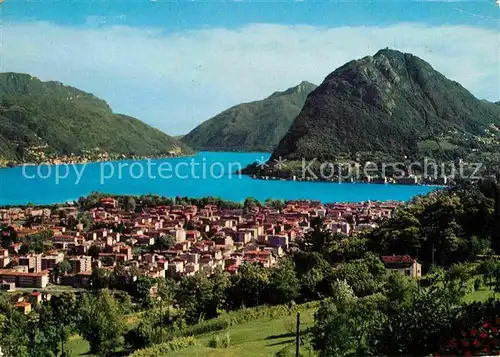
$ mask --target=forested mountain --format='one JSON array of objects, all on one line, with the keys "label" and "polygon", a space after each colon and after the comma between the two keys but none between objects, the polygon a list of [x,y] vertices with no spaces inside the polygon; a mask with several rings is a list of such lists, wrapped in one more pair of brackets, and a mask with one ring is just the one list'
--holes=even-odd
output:
[{"label": "forested mountain", "polygon": [[349,62],[328,75],[322,84],[310,94],[297,118],[274,152],[273,158],[283,157],[292,160],[307,158],[332,159],[342,154],[351,155],[362,152],[399,158],[427,155],[435,157],[460,157],[474,149],[480,152],[499,145],[500,107],[490,102],[478,99],[458,83],[448,79],[419,57],[393,50],[384,49],[371,56]]},{"label": "forested mountain", "polygon": [[237,105],[221,113],[201,124],[180,140],[195,149],[218,151],[272,151],[289,128],[297,115],[300,111],[310,92],[315,89],[316,85],[305,81],[282,92],[276,92],[262,100]]},{"label": "forested mountain", "polygon": [[0,73],[0,158],[15,161],[22,161],[25,152],[34,148],[43,150],[56,155],[67,155],[72,153],[79,155],[88,150],[127,155],[155,155],[182,154],[192,152],[186,145],[135,118],[114,113],[106,102],[93,95],[57,82],[42,82],[37,78],[26,74],[12,73]]}]

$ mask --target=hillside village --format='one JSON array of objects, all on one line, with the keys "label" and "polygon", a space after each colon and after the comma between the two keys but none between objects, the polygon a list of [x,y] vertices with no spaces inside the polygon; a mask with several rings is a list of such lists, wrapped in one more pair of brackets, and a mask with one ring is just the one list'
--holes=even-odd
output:
[{"label": "hillside village", "polygon": [[[77,205],[69,205],[55,209],[31,207],[0,209],[0,225],[11,228],[3,230],[3,243],[9,235],[16,235],[16,241],[0,250],[0,281],[2,290],[13,290],[17,288],[43,289],[53,284],[66,285],[76,288],[88,288],[93,267],[112,271],[118,267],[128,270],[134,278],[142,274],[152,278],[179,277],[201,272],[210,275],[220,269],[236,275],[240,266],[247,262],[260,262],[266,267],[275,266],[278,260],[296,248],[296,242],[308,231],[312,218],[321,217],[328,228],[347,239],[363,230],[375,227],[381,219],[390,217],[399,203],[395,202],[377,202],[322,204],[316,201],[287,201],[281,209],[269,207],[235,208],[221,208],[214,204],[205,205],[201,208],[194,205],[161,205],[150,207],[141,207],[134,212],[122,209],[117,198],[103,197],[96,207],[81,213]],[[33,253],[23,248],[23,237],[38,235],[44,237],[44,252]],[[90,218],[90,224],[76,223],[71,230],[62,222],[75,222],[83,213]],[[67,259],[70,268],[61,274],[54,268]]]}]

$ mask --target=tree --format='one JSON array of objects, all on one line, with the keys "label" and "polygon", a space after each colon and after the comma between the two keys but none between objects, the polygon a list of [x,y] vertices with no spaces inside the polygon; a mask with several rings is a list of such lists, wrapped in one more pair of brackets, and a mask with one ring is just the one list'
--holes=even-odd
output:
[{"label": "tree", "polygon": [[375,259],[369,258],[367,259],[363,259],[355,260],[340,264],[333,275],[333,279],[345,280],[353,288],[356,295],[359,296],[364,296],[373,294],[377,292],[381,291],[386,270],[378,257]]},{"label": "tree", "polygon": [[126,291],[130,291],[133,283],[133,278],[131,268],[127,269],[123,264],[117,264],[114,268],[110,276],[110,283],[109,281],[110,288],[122,290]]},{"label": "tree", "polygon": [[491,248],[491,243],[490,239],[486,238],[481,238],[476,236],[472,236],[468,242],[467,251],[469,254],[469,260],[472,261],[476,260],[479,255],[488,255],[493,252]]},{"label": "tree", "polygon": [[414,279],[410,279],[397,272],[393,272],[388,275],[384,287],[384,293],[390,303],[389,310],[390,310],[399,304],[409,304],[414,295],[414,294],[418,287],[417,283]]},{"label": "tree", "polygon": [[53,232],[51,230],[47,230],[42,232],[34,234],[27,235],[23,237],[22,241],[23,245],[21,247],[20,252],[21,254],[34,253],[42,253],[46,251],[46,246],[47,240],[53,236]]},{"label": "tree", "polygon": [[481,287],[482,283],[482,279],[481,277],[477,277],[474,281],[474,291],[478,291]]},{"label": "tree", "polygon": [[55,321],[55,315],[50,306],[42,305],[36,314],[25,315],[9,307],[5,315],[0,315],[0,342],[2,346],[2,350],[9,356],[24,357],[40,357],[55,356],[59,354],[58,342],[60,339],[60,332]]},{"label": "tree", "polygon": [[381,295],[373,295],[358,299],[337,300],[336,303],[330,300],[322,302],[318,311],[315,315],[315,325],[312,332],[314,348],[319,351],[319,357],[341,357],[351,355],[367,355],[371,354],[372,339],[385,323],[386,317],[381,308],[386,299]]},{"label": "tree", "polygon": [[[129,345],[134,349],[138,349],[147,347],[167,341],[173,338],[175,332],[185,328],[185,323],[182,315],[182,311],[168,310],[158,313],[157,309],[147,310],[141,317],[140,321],[136,328],[127,333],[126,340]],[[157,303],[159,303],[163,303],[163,299]]]},{"label": "tree", "polygon": [[322,253],[314,252],[307,252],[299,251],[293,255],[293,259],[298,278],[301,283],[301,298],[316,300],[329,296],[331,283],[336,279],[334,269],[327,261]]},{"label": "tree", "polygon": [[301,285],[295,271],[295,265],[293,261],[289,259],[281,259],[279,262],[277,267],[271,269],[269,276],[270,283],[269,284],[269,302],[276,304],[283,304],[288,303],[297,299],[299,295]]},{"label": "tree", "polygon": [[267,297],[265,292],[268,291],[270,282],[268,269],[263,267],[263,265],[256,263],[246,263],[241,265],[237,274],[232,276],[232,292],[233,302],[236,308],[242,306],[251,307],[256,306],[265,302]]},{"label": "tree", "polygon": [[83,294],[79,308],[79,313],[80,319],[78,326],[80,333],[89,343],[91,353],[101,357],[111,356],[123,343],[124,322],[119,305],[108,290],[102,290],[94,294]]},{"label": "tree", "polygon": [[378,250],[385,253],[390,252],[393,254],[408,254],[416,257],[421,247],[421,224],[417,216],[418,214],[413,209],[407,208],[402,209],[398,210],[394,217],[389,220],[384,221],[380,226],[380,228],[374,231],[372,237],[378,245]]},{"label": "tree", "polygon": [[154,247],[153,245],[154,250],[162,251],[167,250],[171,248],[176,244],[176,238],[170,235],[162,235],[155,239]]},{"label": "tree", "polygon": [[332,292],[332,296],[331,300],[336,304],[345,303],[349,303],[357,299],[357,297],[354,293],[352,287],[348,284],[346,280],[342,280],[336,279],[338,280],[334,281],[331,288]]},{"label": "tree", "polygon": [[210,278],[212,285],[212,299],[208,306],[209,308],[210,314],[217,316],[221,310],[225,310],[228,308],[229,302],[228,292],[231,286],[231,281],[229,275],[225,272],[221,270],[217,270]]},{"label": "tree", "polygon": [[60,278],[65,275],[72,270],[71,263],[67,260],[65,259],[60,262],[59,262],[54,266],[53,271],[54,277],[57,282]]},{"label": "tree", "polygon": [[324,253],[328,252],[332,245],[334,241],[333,235],[331,231],[326,226],[323,222],[321,218],[317,217],[311,221],[311,226],[309,231],[305,234],[304,239],[300,241],[299,246],[302,251],[309,252],[313,252]]},{"label": "tree", "polygon": [[95,267],[92,269],[92,273],[91,276],[89,280],[89,285],[91,289],[96,290],[104,289],[109,287],[110,277],[110,276],[109,272],[105,269]]},{"label": "tree", "polygon": [[329,253],[328,257],[329,261],[334,262],[340,262],[355,259],[360,259],[364,257],[368,250],[368,246],[369,240],[361,234],[357,236],[344,236],[338,235],[334,237],[335,241],[332,248]]},{"label": "tree", "polygon": [[77,313],[76,298],[73,292],[63,292],[62,294],[54,296],[50,301],[50,307],[53,313],[53,327],[56,331],[56,336],[58,336],[61,343],[61,351],[65,353],[64,343],[68,341],[70,334],[74,330],[77,319]]},{"label": "tree", "polygon": [[91,228],[92,222],[92,218],[88,212],[84,212],[78,214],[76,219],[77,223],[81,223],[83,225],[83,229],[86,231]]},{"label": "tree", "polygon": [[260,207],[260,205],[259,201],[254,198],[250,197],[249,197],[245,199],[243,207],[244,207],[245,212],[249,212],[250,211],[254,208],[256,207]]},{"label": "tree", "polygon": [[184,228],[187,230],[193,230],[197,227],[195,227],[195,222],[194,224],[193,220],[188,220],[190,221],[187,221]]},{"label": "tree", "polygon": [[128,197],[126,203],[125,207],[127,211],[131,212],[135,212],[136,208],[136,199],[133,197]]},{"label": "tree", "polygon": [[445,274],[445,283],[449,284],[452,283],[457,283],[459,290],[463,290],[465,287],[469,278],[471,277],[471,273],[470,267],[466,264],[462,264],[458,263],[452,265]]},{"label": "tree", "polygon": [[198,273],[193,276],[184,276],[180,281],[176,293],[176,300],[185,311],[186,321],[190,324],[196,323],[202,318],[212,318],[217,316],[217,306],[214,302],[213,292],[214,292],[212,280],[208,278],[205,274]]},{"label": "tree", "polygon": [[103,266],[107,267],[112,266],[113,266],[114,262],[114,261],[113,257],[109,256],[102,256],[100,260]]},{"label": "tree", "polygon": [[285,206],[285,202],[282,200],[269,198],[265,201],[265,205],[268,207],[270,207],[275,209],[282,210]]},{"label": "tree", "polygon": [[150,308],[153,303],[151,297],[151,289],[155,283],[152,279],[146,276],[139,276],[134,283],[133,288],[133,294],[136,299],[140,305],[144,308]]},{"label": "tree", "polygon": [[173,305],[174,303],[175,296],[176,282],[173,280],[169,278],[163,279],[161,278],[156,280],[157,284],[157,295],[160,297],[162,302],[168,306]]},{"label": "tree", "polygon": [[426,355],[431,351],[437,351],[444,341],[449,340],[453,324],[459,310],[460,299],[463,295],[453,286],[446,288],[439,286],[433,286],[429,288],[419,288],[409,290],[409,294],[404,294],[405,300],[387,300],[387,320],[383,327],[373,339],[378,342],[373,346],[378,355]]},{"label": "tree", "polygon": [[92,257],[92,258],[97,260],[99,257],[100,252],[101,254],[101,248],[95,245],[93,245],[89,247],[87,254]]},{"label": "tree", "polygon": [[25,333],[28,329],[28,322],[27,317],[16,311],[11,309],[7,313],[6,315],[0,315],[2,318],[0,319],[1,325],[1,339],[2,351],[5,352],[8,356],[25,357],[29,357],[29,336]]},{"label": "tree", "polygon": [[495,233],[499,230],[495,229],[494,201],[484,196],[477,187],[462,188],[458,187],[414,199],[411,204],[397,210],[393,217],[381,223],[378,228],[373,230],[369,236],[372,250],[385,254],[407,254],[425,263],[434,261],[438,264],[446,266],[472,258],[481,253],[489,252],[489,245],[499,253]]},{"label": "tree", "polygon": [[500,266],[497,266],[495,270],[494,271],[495,282],[494,285],[494,290],[495,294],[498,293],[500,293]]},{"label": "tree", "polygon": [[478,268],[479,272],[484,275],[485,279],[488,281],[488,285],[492,285],[492,280],[500,264],[498,261],[492,258],[489,258],[481,263]]},{"label": "tree", "polygon": [[13,226],[0,225],[0,233],[1,243],[3,248],[9,248],[9,247],[12,243],[16,243],[19,242],[16,231]]}]

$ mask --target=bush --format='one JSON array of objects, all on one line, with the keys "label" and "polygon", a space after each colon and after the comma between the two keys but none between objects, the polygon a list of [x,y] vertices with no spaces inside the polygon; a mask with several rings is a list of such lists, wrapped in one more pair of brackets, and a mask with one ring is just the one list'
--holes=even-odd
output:
[{"label": "bush", "polygon": [[222,340],[222,344],[223,348],[229,348],[230,346],[230,336],[229,332],[225,332],[227,333],[223,336]]},{"label": "bush", "polygon": [[482,279],[483,278],[479,277],[474,280],[474,289],[475,291],[479,290],[483,283]]},{"label": "bush", "polygon": [[230,336],[229,332],[225,332],[227,333],[223,335],[215,335],[210,338],[208,345],[208,347],[213,348],[229,348],[230,344]]},{"label": "bush", "polygon": [[[296,349],[295,344],[289,344],[283,348],[275,354],[275,357],[296,357]],[[302,344],[299,352],[299,356],[302,357],[309,357],[318,356],[318,355],[313,349],[309,342],[304,343],[306,344]]]},{"label": "bush", "polygon": [[208,347],[213,348],[219,348],[220,344],[220,339],[219,335],[215,335],[211,337],[208,343]]},{"label": "bush", "polygon": [[191,336],[187,337],[181,337],[174,339],[170,342],[156,345],[152,347],[135,351],[130,357],[159,357],[163,356],[169,352],[178,350],[190,347],[196,345],[196,341],[194,337]]},{"label": "bush", "polygon": [[276,353],[275,357],[295,357],[295,346],[291,346],[291,345],[285,347]]}]

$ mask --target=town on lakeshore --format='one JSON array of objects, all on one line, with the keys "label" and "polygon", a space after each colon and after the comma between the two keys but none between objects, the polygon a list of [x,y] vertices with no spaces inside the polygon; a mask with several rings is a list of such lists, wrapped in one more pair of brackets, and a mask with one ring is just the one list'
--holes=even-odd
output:
[{"label": "town on lakeshore", "polygon": [[[254,203],[241,208],[233,208],[208,204],[199,206],[183,204],[144,206],[140,199],[128,197],[125,208],[116,197],[101,197],[94,207],[85,210],[74,204],[48,208],[32,206],[28,207],[12,207],[0,209],[0,226],[10,229],[3,229],[3,243],[12,235],[12,243],[0,250],[0,289],[8,291],[29,288],[34,289],[35,296],[40,297],[39,288],[47,297],[47,287],[68,286],[75,288],[89,288],[89,281],[94,267],[113,271],[118,265],[135,272],[134,280],[139,275],[157,278],[191,276],[199,272],[210,275],[219,269],[235,275],[241,265],[248,262],[262,263],[264,267],[272,267],[289,252],[295,250],[298,242],[310,228],[310,221],[317,217],[323,219],[328,229],[347,239],[364,230],[373,229],[382,220],[390,217],[401,202],[375,202],[322,204],[316,201],[270,201],[270,205],[258,205]],[[62,274],[55,268],[63,261],[69,262],[69,269]],[[411,269],[411,276],[420,276],[420,268],[417,262]],[[41,239],[34,254],[33,239]],[[28,300],[17,305],[23,309],[28,309]],[[397,269],[405,269],[404,264]]]},{"label": "town on lakeshore", "polygon": [[114,1],[56,1],[0,0],[0,357],[408,357],[500,356],[500,141],[499,0],[463,1]]}]

